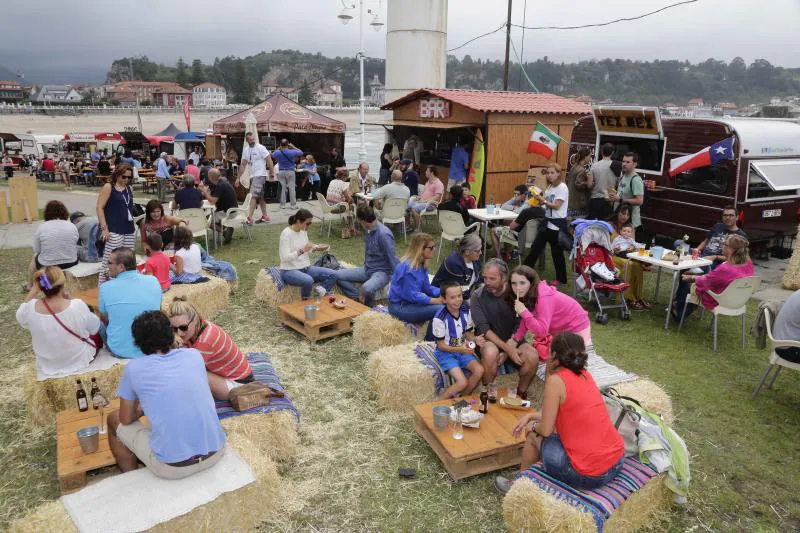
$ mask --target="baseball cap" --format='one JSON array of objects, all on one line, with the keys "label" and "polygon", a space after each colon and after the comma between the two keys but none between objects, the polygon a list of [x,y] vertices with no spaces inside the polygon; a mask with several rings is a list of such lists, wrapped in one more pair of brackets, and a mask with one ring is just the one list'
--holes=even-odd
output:
[{"label": "baseball cap", "polygon": [[84,217],[86,217],[84,213],[80,211],[74,211],[70,216],[70,222],[74,223],[77,219]]},{"label": "baseball cap", "polygon": [[521,184],[516,186],[515,186],[514,190],[517,194],[521,194],[529,192],[528,191],[528,187],[525,185]]},{"label": "baseball cap", "polygon": [[412,164],[412,160],[405,158],[400,160],[400,164],[404,165],[408,165]]}]

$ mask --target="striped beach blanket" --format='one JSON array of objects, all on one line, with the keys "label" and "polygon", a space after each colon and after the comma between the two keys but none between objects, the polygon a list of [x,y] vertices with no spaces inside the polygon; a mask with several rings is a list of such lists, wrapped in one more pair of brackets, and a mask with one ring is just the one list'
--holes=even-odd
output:
[{"label": "striped beach blanket", "polygon": [[435,344],[431,342],[423,342],[416,345],[414,349],[415,354],[421,363],[429,369],[434,380],[437,394],[445,388],[447,383],[447,373],[442,370],[437,361],[435,354]]},{"label": "striped beach blanket", "polygon": [[282,291],[285,285],[282,279],[279,268],[273,267],[266,267],[264,269],[271,278],[275,286],[278,291]]},{"label": "striped beach blanket", "polygon": [[[632,381],[638,379],[638,375],[633,373],[629,373],[607,362],[600,356],[596,352],[594,347],[591,343],[587,348],[588,358],[587,369],[595,381],[599,389],[601,389],[621,383]],[[537,372],[537,377],[542,380],[545,380],[546,370],[546,365],[539,365]]]},{"label": "striped beach blanket", "polygon": [[[289,409],[295,416],[298,424],[300,420],[300,414],[299,412],[287,395],[282,398],[271,398],[269,403],[265,406],[259,407],[244,411],[238,412],[226,401],[216,401],[215,403],[218,416],[220,420],[227,418],[246,414],[261,413],[270,413]],[[255,380],[273,389],[285,392],[267,354],[263,352],[249,352],[245,354],[253,370]]]},{"label": "striped beach blanket", "polygon": [[538,463],[520,474],[521,478],[529,479],[539,488],[547,493],[576,507],[582,511],[591,514],[597,527],[598,532],[602,533],[605,522],[617,508],[621,506],[630,496],[657,475],[657,471],[652,467],[642,463],[633,458],[625,458],[621,473],[607,484],[593,490],[578,490],[548,475],[541,469],[542,464]]}]

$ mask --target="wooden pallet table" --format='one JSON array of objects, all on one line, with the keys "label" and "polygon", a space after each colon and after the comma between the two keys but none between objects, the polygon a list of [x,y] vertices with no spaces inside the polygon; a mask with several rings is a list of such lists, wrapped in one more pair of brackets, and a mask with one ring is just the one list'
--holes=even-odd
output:
[{"label": "wooden pallet table", "polygon": [[346,306],[342,309],[338,309],[329,302],[328,298],[324,298],[320,304],[314,320],[306,321],[304,306],[314,304],[314,300],[304,300],[281,305],[278,309],[279,318],[282,324],[295,330],[314,342],[344,334],[352,331],[352,325],[354,318],[370,310],[367,306],[343,296],[337,295],[336,301],[345,300]]},{"label": "wooden pallet table", "polygon": [[[434,427],[432,409],[439,405],[449,406],[456,402],[452,400],[443,400],[414,406],[414,421],[416,430],[428,443],[440,459],[453,480],[458,480],[488,472],[495,471],[520,464],[525,436],[515,437],[511,433],[520,418],[529,411],[503,408],[499,403],[489,405],[489,410],[482,420],[478,429],[464,428],[464,438],[458,441],[452,437],[452,425],[445,430],[438,430]],[[463,397],[465,401],[478,400],[478,396]],[[478,409],[477,403],[471,407]]]}]

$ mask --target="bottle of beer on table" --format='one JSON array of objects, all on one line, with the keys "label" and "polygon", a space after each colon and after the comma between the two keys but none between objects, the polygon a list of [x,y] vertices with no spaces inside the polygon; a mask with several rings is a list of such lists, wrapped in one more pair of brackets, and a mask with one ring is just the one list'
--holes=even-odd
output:
[{"label": "bottle of beer on table", "polygon": [[488,392],[486,387],[483,387],[480,394],[480,401],[481,407],[479,411],[484,414],[488,413],[488,407],[489,397]]},{"label": "bottle of beer on table", "polygon": [[98,409],[98,405],[95,401],[95,397],[100,394],[99,387],[97,383],[96,378],[92,377],[91,380],[90,398],[94,409]]},{"label": "bottle of beer on table", "polygon": [[82,383],[79,378],[76,383],[77,383],[76,399],[77,401],[79,411],[84,412],[88,410],[88,403],[86,393],[83,387]]}]

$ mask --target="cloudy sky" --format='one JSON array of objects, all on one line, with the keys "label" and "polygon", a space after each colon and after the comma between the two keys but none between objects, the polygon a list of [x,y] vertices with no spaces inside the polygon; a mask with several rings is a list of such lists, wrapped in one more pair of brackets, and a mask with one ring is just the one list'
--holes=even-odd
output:
[{"label": "cloudy sky", "polygon": [[[341,8],[341,0],[297,0],[290,2],[271,0],[149,0],[73,0],[59,5],[52,0],[3,0],[0,65],[36,81],[101,81],[113,59],[130,55],[146,55],[159,62],[174,64],[178,56],[212,62],[215,56],[237,55],[244,56],[280,48],[344,56],[354,56],[358,46],[358,26],[355,20],[345,27],[335,18]],[[699,0],[635,22],[625,22],[605,27],[566,31],[542,30],[525,32],[523,58],[529,61],[546,55],[553,60],[566,62],[592,58],[671,59],[701,61],[711,57],[728,60],[740,55],[748,62],[761,57],[776,65],[800,67],[800,0]],[[678,0],[574,0],[558,3],[542,0],[527,0],[526,26],[589,24],[638,15],[671,4]],[[449,0],[448,48],[453,48],[478,35],[499,27],[505,20],[506,4],[504,0]],[[497,59],[504,57],[504,30],[455,51],[455,55]],[[365,31],[365,47],[368,56],[385,58],[385,31],[376,33],[368,26]],[[406,0],[365,0],[365,6],[378,12],[385,23],[387,1],[402,2]],[[514,0],[512,24],[523,24],[525,0]],[[522,54],[522,30],[515,27],[511,33],[517,48]]]}]

